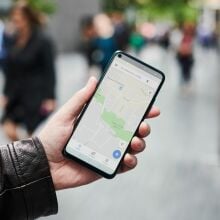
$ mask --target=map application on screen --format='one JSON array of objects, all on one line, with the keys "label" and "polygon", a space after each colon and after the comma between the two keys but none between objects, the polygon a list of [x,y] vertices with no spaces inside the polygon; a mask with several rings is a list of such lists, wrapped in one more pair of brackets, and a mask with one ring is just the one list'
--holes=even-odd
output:
[{"label": "map application on screen", "polygon": [[117,167],[126,150],[152,99],[161,82],[161,79],[126,61],[117,57],[112,61],[112,63],[83,116],[66,147],[66,151],[70,154],[109,174],[113,173]]}]

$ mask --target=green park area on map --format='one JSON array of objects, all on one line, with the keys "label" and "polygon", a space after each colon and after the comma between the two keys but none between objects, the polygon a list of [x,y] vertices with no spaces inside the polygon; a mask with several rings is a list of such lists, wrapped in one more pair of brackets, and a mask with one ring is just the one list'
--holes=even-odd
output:
[{"label": "green park area on map", "polygon": [[102,95],[100,90],[98,88],[98,90],[95,95],[95,98],[97,102],[103,105],[105,100],[105,97]]},{"label": "green park area on map", "polygon": [[127,142],[129,142],[133,135],[131,132],[124,129],[125,125],[125,121],[117,116],[115,113],[104,110],[104,111],[101,116],[104,121],[109,125],[111,129],[115,132],[116,136],[123,140]]},{"label": "green park area on map", "polygon": [[[125,120],[117,116],[114,112],[110,112],[105,109],[104,109],[103,113],[102,111],[101,119],[114,131],[116,136],[122,140],[128,142],[129,142],[133,135],[131,132],[124,129],[125,125]],[[95,95],[95,99],[99,104],[104,105],[105,100],[105,96],[103,95],[102,94],[100,89],[99,88]]]}]

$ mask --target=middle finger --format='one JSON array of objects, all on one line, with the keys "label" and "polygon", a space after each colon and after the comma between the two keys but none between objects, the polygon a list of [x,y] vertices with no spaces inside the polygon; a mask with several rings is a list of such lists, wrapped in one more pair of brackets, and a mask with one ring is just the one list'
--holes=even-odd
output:
[{"label": "middle finger", "polygon": [[146,146],[146,144],[144,140],[140,138],[136,137],[134,137],[131,143],[131,149],[130,153],[134,155],[141,152],[145,150]]}]

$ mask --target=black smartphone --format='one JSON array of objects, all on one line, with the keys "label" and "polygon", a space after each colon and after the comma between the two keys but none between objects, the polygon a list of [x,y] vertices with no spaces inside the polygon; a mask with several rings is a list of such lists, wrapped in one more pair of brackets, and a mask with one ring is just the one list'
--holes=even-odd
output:
[{"label": "black smartphone", "polygon": [[65,156],[78,162],[107,178],[113,178],[116,174],[122,160],[129,148],[130,143],[133,137],[136,133],[140,124],[145,118],[152,106],[158,93],[164,82],[165,78],[164,74],[160,71],[141,61],[123,52],[119,51],[114,54],[107,67],[101,79],[93,96],[83,110],[75,125],[72,135],[67,144],[63,152]]}]

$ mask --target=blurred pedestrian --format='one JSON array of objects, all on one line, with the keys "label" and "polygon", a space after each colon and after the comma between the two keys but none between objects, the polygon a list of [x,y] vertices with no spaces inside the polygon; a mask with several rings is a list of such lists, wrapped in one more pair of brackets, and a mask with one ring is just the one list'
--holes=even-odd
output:
[{"label": "blurred pedestrian", "polygon": [[123,14],[118,12],[114,12],[113,14],[112,12],[111,19],[114,26],[115,34],[114,34],[117,46],[117,50],[118,49],[123,51],[127,49],[129,44],[130,30],[129,26],[125,20]]},{"label": "blurred pedestrian", "polygon": [[94,39],[92,43],[95,49],[93,53],[93,58],[95,62],[96,63],[101,67],[102,71],[104,70],[106,66],[113,54],[117,49],[116,38],[115,40],[114,33],[115,33],[113,24],[112,24],[111,20],[108,15],[104,14],[99,14],[94,17],[94,27],[97,35]]},{"label": "blurred pedestrian", "polygon": [[195,30],[194,25],[189,23],[185,23],[182,30],[182,36],[179,47],[178,46],[177,57],[178,61],[180,66],[183,84],[187,86],[188,86],[191,80],[192,76],[192,69],[194,62],[193,46],[194,40]]},{"label": "blurred pedestrian", "polygon": [[129,43],[132,50],[138,55],[139,55],[139,54],[144,46],[145,46],[146,42],[143,36],[140,32],[139,28],[135,25],[133,28],[133,30],[130,36]]},{"label": "blurred pedestrian", "polygon": [[4,94],[6,102],[2,120],[3,128],[7,136],[14,141],[18,139],[18,135],[17,128],[24,125],[29,137],[37,127],[55,108],[55,77],[54,54],[53,44],[43,31],[41,14],[28,5],[26,2],[19,2],[14,5],[10,12],[10,20],[13,26],[14,30],[13,34],[6,35],[9,43],[6,48],[7,52],[3,62],[3,67],[5,75],[5,81]]},{"label": "blurred pedestrian", "polygon": [[94,44],[93,43],[94,39],[97,37],[97,33],[96,33],[93,20],[94,18],[95,17],[89,15],[84,17],[83,16],[81,23],[81,28],[82,36],[79,50],[86,56],[88,63],[89,67],[93,66],[95,63],[94,59],[93,58],[93,53],[96,49]]},{"label": "blurred pedestrian", "polygon": [[170,46],[170,33],[168,29],[165,33],[162,33],[164,34],[160,36],[159,43],[163,49],[168,50]]},{"label": "blurred pedestrian", "polygon": [[216,45],[215,25],[211,22],[206,21],[206,19],[201,18],[200,22],[199,22],[197,30],[198,38],[199,42],[203,48],[209,49],[210,48],[214,48]]},{"label": "blurred pedestrian", "polygon": [[3,44],[4,30],[4,25],[2,20],[0,18],[0,59],[1,61],[1,57],[3,56]]}]

